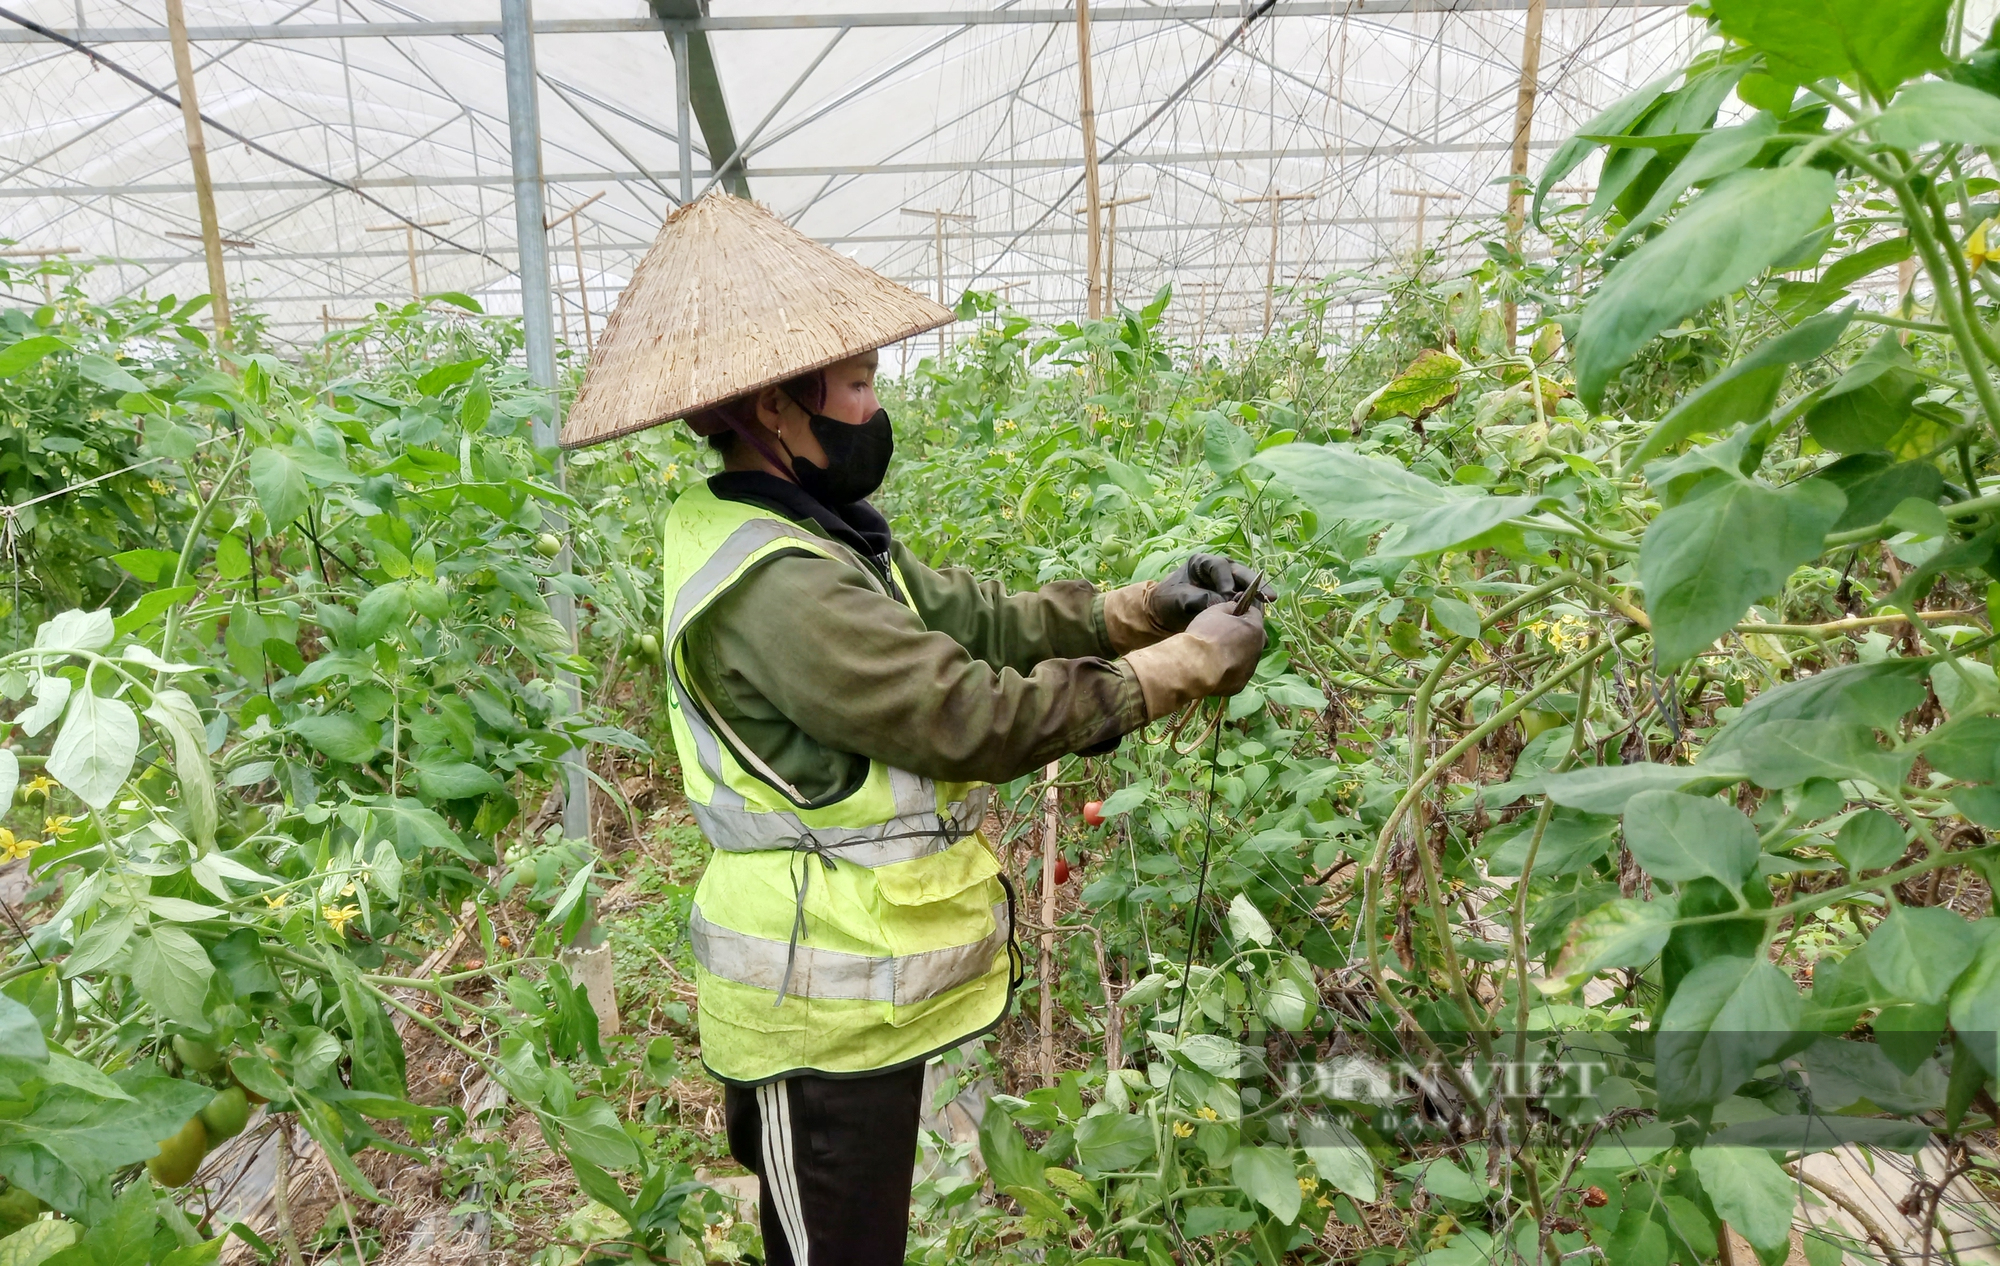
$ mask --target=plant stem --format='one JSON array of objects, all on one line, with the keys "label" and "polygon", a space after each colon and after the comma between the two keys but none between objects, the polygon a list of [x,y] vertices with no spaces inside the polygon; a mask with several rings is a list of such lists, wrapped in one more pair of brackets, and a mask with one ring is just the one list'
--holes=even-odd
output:
[{"label": "plant stem", "polygon": [[[188,527],[169,587],[177,588],[185,584],[201,534],[217,505],[235,476],[247,464],[250,439],[249,431],[240,432],[237,446],[229,464],[215,483],[209,497],[204,500]],[[161,658],[171,660],[178,635],[182,605],[177,601],[167,612],[161,646]]]},{"label": "plant stem", "polygon": [[[1894,530],[1885,522],[1841,532],[1828,534],[1824,539],[1823,549],[1829,550],[1848,545],[1870,543],[1891,534]],[[1993,493],[1938,507],[1947,518],[1958,519],[1969,518],[2000,509],[2000,493]]]},{"label": "plant stem", "polygon": [[1866,323],[1939,335],[1947,335],[1951,333],[1950,327],[1938,323],[1917,321],[1856,310],[1851,319]]},{"label": "plant stem", "polygon": [[292,1150],[292,1124],[288,1119],[280,1122],[278,1130],[278,1149],[276,1154],[273,1196],[277,1232],[286,1253],[288,1266],[303,1266],[302,1254],[291,1216],[289,1189],[289,1173]]},{"label": "plant stem", "polygon": [[[1934,298],[1957,345],[1990,428],[2000,439],[2000,397],[1989,377],[1982,356],[1981,336],[1984,328],[1975,333],[1965,311],[1960,307],[1956,277],[1932,231],[1923,201],[1918,198],[1907,179],[1857,154],[1858,164],[1894,189],[1903,207],[1906,224],[1932,282]],[[1851,147],[1841,146],[1843,156],[1854,153]]]},{"label": "plant stem", "polygon": [[1944,866],[1970,860],[1981,855],[1993,854],[2000,844],[1991,844],[1980,848],[1937,853],[1900,870],[1884,873],[1871,880],[1854,882],[1824,891],[1762,911],[1733,910],[1711,915],[1690,916],[1676,919],[1673,926],[1688,926],[1754,916],[1763,918],[1769,926],[1786,917],[1819,909],[1859,894],[1880,891]]}]

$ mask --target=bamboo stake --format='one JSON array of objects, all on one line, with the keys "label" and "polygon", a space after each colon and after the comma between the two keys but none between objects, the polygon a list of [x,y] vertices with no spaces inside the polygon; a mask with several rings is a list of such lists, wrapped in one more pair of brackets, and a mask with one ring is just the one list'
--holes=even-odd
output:
[{"label": "bamboo stake", "polygon": [[278,1131],[278,1147],[274,1158],[275,1170],[273,1193],[277,1233],[286,1254],[288,1266],[303,1266],[300,1246],[291,1217],[289,1185],[290,1181],[290,1161],[292,1157],[292,1125],[288,1118],[281,1121]]},{"label": "bamboo stake", "polygon": [[1235,200],[1238,205],[1269,203],[1271,207],[1271,224],[1270,247],[1267,263],[1267,278],[1263,332],[1266,338],[1270,335],[1274,317],[1275,273],[1279,242],[1280,217],[1283,203],[1290,201],[1310,201],[1316,199],[1317,194],[1303,193],[1285,194],[1274,188],[1272,193],[1256,197],[1239,198]]},{"label": "bamboo stake", "polygon": [[[935,265],[936,269],[936,298],[939,306],[950,307],[946,294],[946,262],[943,226],[946,218],[970,224],[975,218],[972,214],[948,212],[939,208],[921,208],[903,207],[900,212],[907,215],[932,217],[934,222]],[[938,355],[941,363],[947,350],[947,325],[937,327]]]},{"label": "bamboo stake", "polygon": [[415,237],[416,229],[443,226],[452,222],[448,219],[436,219],[427,221],[363,227],[366,232],[400,232],[405,234],[407,259],[412,297],[413,301],[421,301],[422,293]]},{"label": "bamboo stake", "polygon": [[[1524,218],[1530,136],[1537,90],[1546,0],[1529,0],[1515,116],[1507,217],[1507,239],[1510,252],[1516,255],[1520,252]],[[1510,298],[1504,303],[1503,316],[1507,347],[1511,349],[1517,334],[1518,314],[1516,303]]]},{"label": "bamboo stake", "polygon": [[1084,158],[1088,240],[1087,249],[1087,274],[1088,278],[1087,311],[1091,320],[1104,316],[1105,298],[1101,274],[1100,238],[1102,214],[1093,90],[1090,27],[1088,0],[1076,0],[1080,95],[1079,102]]},{"label": "bamboo stake", "polygon": [[182,0],[166,0],[168,25],[200,222],[217,344],[225,343],[230,323],[230,312],[219,225],[194,80],[191,56]]},{"label": "bamboo stake", "polygon": [[[602,190],[560,215],[545,221],[545,229],[552,231],[567,219],[571,229],[574,265],[577,274],[579,289],[579,301],[584,329],[587,354],[594,350],[594,335],[580,244],[580,213],[605,195]],[[567,312],[564,308],[565,338],[567,343]]]},{"label": "bamboo stake", "polygon": [[[1117,212],[1119,207],[1150,201],[1151,194],[1120,198],[1114,192],[1114,197],[1099,203],[1105,215],[1105,241],[1103,257],[1103,306],[1107,312],[1116,311],[1115,270],[1117,223]],[[1088,213],[1088,205],[1074,209],[1076,213]]]},{"label": "bamboo stake", "polygon": [[1059,828],[1058,810],[1059,794],[1055,784],[1060,772],[1059,762],[1052,762],[1044,769],[1049,785],[1045,797],[1041,908],[1040,967],[1040,1059],[1043,1084],[1052,1087],[1055,1082],[1053,1043],[1053,997],[1055,982],[1053,925],[1056,917],[1055,866]]},{"label": "bamboo stake", "polygon": [[1430,200],[1453,201],[1461,200],[1463,195],[1449,191],[1411,188],[1393,188],[1392,194],[1415,198],[1417,202],[1415,223],[1416,237],[1413,259],[1420,266],[1423,256],[1427,208]]}]

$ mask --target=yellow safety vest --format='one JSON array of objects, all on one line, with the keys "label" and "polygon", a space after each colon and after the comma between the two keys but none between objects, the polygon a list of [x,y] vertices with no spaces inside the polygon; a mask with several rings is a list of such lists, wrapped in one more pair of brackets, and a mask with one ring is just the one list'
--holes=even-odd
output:
[{"label": "yellow safety vest", "polygon": [[[692,620],[772,553],[801,550],[853,566],[878,592],[891,593],[878,574],[846,547],[755,506],[723,500],[704,487],[683,494],[670,511],[663,539],[670,719],[690,808],[715,852],[697,888],[690,917],[703,1061],[722,1080],[751,1085],[798,1073],[854,1076],[918,1062],[993,1028],[1005,1014],[1013,982],[1012,909],[994,852],[979,830],[990,789],[981,784],[939,783],[873,760],[860,787],[830,803],[813,805],[738,739],[702,694],[687,669],[683,638]],[[816,636],[807,618],[797,635]]]}]

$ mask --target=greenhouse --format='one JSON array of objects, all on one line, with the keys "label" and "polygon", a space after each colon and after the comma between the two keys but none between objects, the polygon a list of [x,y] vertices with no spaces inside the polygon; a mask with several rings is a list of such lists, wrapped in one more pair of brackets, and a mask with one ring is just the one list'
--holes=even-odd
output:
[{"label": "greenhouse", "polygon": [[0,568],[0,1266],[363,1262],[1478,1266],[2000,1263],[2000,6],[1985,0],[891,0],[158,0],[8,0],[0,6]]}]

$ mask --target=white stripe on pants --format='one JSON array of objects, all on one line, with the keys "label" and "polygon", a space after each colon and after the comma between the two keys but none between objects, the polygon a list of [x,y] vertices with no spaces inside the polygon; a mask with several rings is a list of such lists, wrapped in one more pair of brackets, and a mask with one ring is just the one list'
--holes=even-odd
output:
[{"label": "white stripe on pants", "polygon": [[765,1194],[778,1218],[791,1248],[796,1266],[809,1266],[809,1249],[794,1160],[794,1147],[787,1081],[779,1080],[755,1088],[762,1123],[763,1183]]}]

